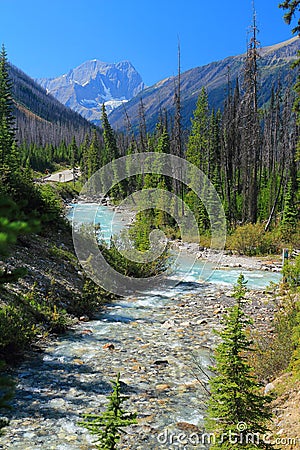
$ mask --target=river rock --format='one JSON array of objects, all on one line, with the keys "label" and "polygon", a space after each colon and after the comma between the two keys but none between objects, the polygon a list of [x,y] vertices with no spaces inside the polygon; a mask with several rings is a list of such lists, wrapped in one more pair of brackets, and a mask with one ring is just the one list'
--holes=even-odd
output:
[{"label": "river rock", "polygon": [[107,343],[103,345],[103,349],[112,350],[116,349],[115,348],[114,344],[110,343]]},{"label": "river rock", "polygon": [[[107,405],[107,397],[112,391],[111,381],[115,379],[117,372],[121,373],[122,391],[127,397],[126,410],[137,412],[139,424],[128,428],[119,443],[120,450],[169,450],[169,444],[158,446],[157,436],[168,429],[176,431],[176,423],[186,423],[184,431],[192,431],[202,427],[206,399],[205,388],[207,380],[199,369],[199,363],[204,370],[211,362],[211,351],[219,339],[211,330],[220,328],[220,315],[214,315],[217,295],[219,310],[235,302],[227,296],[228,290],[207,285],[200,288],[190,295],[186,295],[186,290],[170,296],[140,297],[133,299],[119,299],[104,310],[103,318],[86,323],[80,321],[68,335],[55,338],[42,354],[34,354],[22,363],[15,373],[18,383],[12,410],[7,412],[12,423],[1,440],[4,450],[94,450],[96,438],[84,428],[77,426],[83,415],[103,412]],[[254,310],[265,316],[270,315],[269,311]]]},{"label": "river rock", "polygon": [[166,384],[158,384],[157,386],[156,384],[156,389],[160,391],[164,391],[167,390],[171,388],[170,385]]},{"label": "river rock", "polygon": [[176,422],[176,427],[180,429],[181,430],[190,432],[195,433],[200,432],[200,431],[199,427],[198,427],[193,424],[185,422],[178,422],[177,424]]},{"label": "river rock", "polygon": [[273,383],[269,383],[265,386],[264,391],[264,393],[267,394],[271,391],[275,389],[275,385]]},{"label": "river rock", "polygon": [[163,328],[167,329],[171,329],[176,327],[176,325],[174,321],[174,320],[171,319],[166,321],[160,326]]}]

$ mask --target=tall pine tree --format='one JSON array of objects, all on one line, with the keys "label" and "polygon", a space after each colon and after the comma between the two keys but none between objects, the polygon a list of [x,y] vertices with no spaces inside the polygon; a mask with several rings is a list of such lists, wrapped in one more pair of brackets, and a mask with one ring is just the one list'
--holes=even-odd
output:
[{"label": "tall pine tree", "polygon": [[13,103],[11,95],[11,89],[12,85],[9,77],[8,70],[8,66],[7,55],[3,44],[0,56],[0,164],[3,168],[6,164],[9,166],[12,146],[15,139],[14,121],[13,112],[12,114]]},{"label": "tall pine tree", "polygon": [[257,36],[256,14],[254,10],[253,19],[253,23],[252,27],[253,33],[248,46],[244,74],[243,86],[245,91],[241,108],[243,130],[242,135],[241,160],[242,170],[243,194],[244,205],[243,212],[243,221],[249,221],[253,223],[257,221],[258,210],[257,206],[258,188],[258,173],[261,141],[258,111],[258,57],[259,59],[258,48],[259,44]]},{"label": "tall pine tree", "polygon": [[247,360],[247,353],[253,351],[252,343],[247,334],[247,329],[252,322],[245,315],[242,305],[246,291],[246,283],[242,274],[241,274],[234,289],[234,296],[237,302],[235,306],[229,309],[223,319],[223,329],[219,334],[222,340],[215,351],[215,357],[216,365],[212,369],[215,375],[210,381],[211,395],[209,401],[207,421],[207,429],[214,432],[216,440],[210,450],[256,449],[273,449],[272,445],[265,442],[263,436],[268,431],[267,424],[272,416],[269,406],[271,398],[261,393],[261,387],[253,375],[253,371]]}]

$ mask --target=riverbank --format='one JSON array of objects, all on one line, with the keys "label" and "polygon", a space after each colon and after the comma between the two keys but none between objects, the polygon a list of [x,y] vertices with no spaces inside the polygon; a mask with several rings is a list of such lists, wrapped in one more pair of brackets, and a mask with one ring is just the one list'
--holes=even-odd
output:
[{"label": "riverbank", "polygon": [[108,303],[111,296],[87,279],[84,272],[80,266],[74,251],[71,230],[67,224],[61,224],[60,226],[47,229],[38,234],[25,235],[21,236],[11,250],[11,255],[4,260],[2,264],[9,273],[19,268],[25,269],[26,274],[13,283],[4,285],[1,290],[1,305],[2,311],[10,311],[7,319],[1,321],[0,358],[12,365],[33,347],[39,349],[52,335],[63,333],[79,321],[88,319],[94,316],[104,303]]},{"label": "riverbank", "polygon": [[[196,257],[197,260],[208,261],[212,263],[217,263],[218,268],[228,269],[229,268],[241,268],[247,270],[257,270],[279,272],[282,270],[282,259],[281,255],[253,256],[240,255],[229,250],[225,250],[221,253],[212,249],[202,247],[199,243],[191,242],[183,242],[178,239],[170,239],[169,243],[172,248]],[[115,217],[112,220],[122,224],[123,227],[128,227],[134,220],[135,216],[135,212],[128,209],[122,206],[113,205],[107,197],[98,196],[90,197],[80,196],[80,200],[75,204],[87,206],[90,205],[98,206],[96,205],[104,206],[115,213]]]},{"label": "riverbank", "polygon": [[212,249],[200,247],[198,243],[183,243],[179,240],[175,240],[170,242],[174,248],[195,256],[200,260],[206,261],[208,260],[213,263],[217,263],[219,268],[241,268],[247,270],[257,270],[279,272],[282,270],[282,260],[280,255],[254,256],[249,257],[244,255],[234,254],[231,251],[225,250],[221,253]]},{"label": "riverbank", "polygon": [[[84,413],[92,413],[102,411],[107,403],[106,397],[110,391],[110,382],[120,370],[123,390],[129,397],[127,408],[138,412],[138,425],[130,428],[128,434],[123,437],[120,449],[148,450],[166,449],[178,447],[163,442],[165,434],[177,436],[181,433],[201,432],[202,421],[205,411],[208,382],[202,371],[208,372],[212,351],[218,340],[212,330],[220,328],[220,320],[227,306],[232,305],[231,287],[207,283],[183,282],[167,292],[150,292],[144,297],[132,297],[118,300],[104,306],[98,320],[78,324],[62,337],[55,336],[44,346],[43,351],[30,354],[14,373],[18,381],[17,391],[10,417],[11,423],[5,435],[0,441],[3,449],[22,450],[93,450],[93,438],[78,423]],[[15,256],[27,264],[33,277],[24,281],[27,285],[37,279],[40,283],[45,278],[50,286],[52,278],[60,277],[57,287],[71,286],[78,281],[78,291],[80,292],[83,276],[79,267],[57,259],[58,254],[68,255],[72,245],[71,235],[67,244],[59,233],[44,246],[45,236],[34,238],[32,242],[24,242]],[[249,302],[246,306],[247,311],[255,320],[255,327],[265,333],[272,333],[272,319],[276,307],[271,300],[271,294],[261,291],[249,291]]]},{"label": "riverbank", "polygon": [[[35,353],[26,359],[15,372],[18,382],[17,391],[12,410],[9,415],[12,421],[0,443],[3,449],[24,450],[92,450],[94,438],[77,424],[83,413],[101,412],[107,403],[106,397],[110,391],[110,382],[120,370],[123,392],[130,397],[125,408],[138,413],[138,424],[129,428],[121,440],[120,449],[141,450],[174,449],[179,447],[164,441],[166,434],[175,438],[182,432],[188,436],[196,431],[200,433],[207,395],[208,380],[204,373],[209,373],[208,367],[211,362],[212,350],[218,340],[212,330],[220,328],[220,320],[226,308],[234,303],[230,289],[206,283],[201,286],[190,283],[183,283],[168,292],[154,292],[142,297],[132,297],[115,301],[105,307],[98,319],[87,323],[79,323],[74,330],[59,338],[54,338],[41,353]],[[275,307],[269,294],[259,291],[248,293],[249,299],[245,309],[255,320],[255,327],[267,333],[272,333],[272,319]]]}]

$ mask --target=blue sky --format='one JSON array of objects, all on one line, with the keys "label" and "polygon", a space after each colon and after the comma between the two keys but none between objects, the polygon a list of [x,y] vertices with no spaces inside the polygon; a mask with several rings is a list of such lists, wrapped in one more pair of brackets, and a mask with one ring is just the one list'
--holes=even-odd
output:
[{"label": "blue sky", "polygon": [[[252,0],[216,0],[212,1],[202,0],[55,0],[48,1],[38,0],[0,0],[0,43],[4,43],[10,61],[33,78],[46,77],[53,77],[63,74],[87,60],[96,58],[108,62],[117,62],[123,60],[130,60],[141,75],[147,85],[151,85],[160,80],[177,73],[177,42],[179,37],[181,45],[182,71],[233,55],[243,53],[246,47],[246,41],[252,14]],[[279,0],[255,0],[260,41],[263,46],[283,41],[291,37],[291,27],[287,26],[282,19],[283,11],[278,8]]]}]

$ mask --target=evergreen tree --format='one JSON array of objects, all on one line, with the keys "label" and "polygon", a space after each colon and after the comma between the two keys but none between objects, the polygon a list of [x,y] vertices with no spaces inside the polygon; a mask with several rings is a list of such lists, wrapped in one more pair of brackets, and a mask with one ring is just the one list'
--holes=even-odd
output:
[{"label": "evergreen tree", "polygon": [[81,175],[85,183],[88,180],[89,176],[89,155],[90,139],[88,135],[87,134],[81,146],[80,151],[81,156],[80,161],[80,167]]},{"label": "evergreen tree", "polygon": [[147,131],[145,114],[145,110],[142,98],[141,97],[138,110],[139,122],[139,126],[138,145],[139,147],[141,152],[145,152],[148,151],[147,140]]},{"label": "evergreen tree", "polygon": [[12,103],[11,91],[12,85],[8,73],[8,69],[7,54],[3,45],[0,55],[0,166],[8,165],[9,167],[11,150],[15,137],[14,123],[15,121],[12,113],[13,101]]},{"label": "evergreen tree", "polygon": [[297,221],[297,210],[294,203],[292,184],[291,180],[287,186],[287,187],[284,199],[284,207],[283,211],[281,224],[280,224],[283,235],[287,237],[291,232],[295,230],[295,228]]},{"label": "evergreen tree", "polygon": [[105,105],[103,102],[102,109],[102,115],[101,119],[103,131],[104,149],[102,159],[102,166],[112,161],[120,156],[117,145],[115,134],[108,120],[108,117],[106,111]]},{"label": "evergreen tree", "polygon": [[[296,13],[300,11],[300,0],[285,0],[285,1],[279,4],[279,7],[283,9],[288,10],[287,11],[284,16],[284,20],[285,20],[287,24],[290,24],[292,20]],[[297,25],[293,28],[292,33],[300,35],[300,19],[298,19]]]},{"label": "evergreen tree", "polygon": [[[101,119],[102,123],[103,131],[104,147],[102,161],[102,165],[112,162],[116,159],[120,157],[120,155],[115,134],[108,120],[105,106],[103,103],[102,108],[102,115]],[[123,198],[126,191],[126,184],[125,179],[124,181],[118,182],[110,189],[110,194],[115,200]],[[121,176],[116,165],[112,164],[114,175],[115,180],[119,180]]]},{"label": "evergreen tree", "polygon": [[[273,449],[272,445],[264,442],[263,435],[268,432],[267,423],[272,416],[269,406],[271,398],[261,393],[261,387],[253,375],[253,371],[247,360],[247,353],[253,350],[252,343],[247,334],[247,328],[252,322],[246,317],[242,307],[242,303],[245,297],[246,283],[242,274],[241,274],[234,289],[234,296],[237,301],[236,305],[229,309],[223,319],[223,329],[219,334],[222,340],[215,350],[215,356],[216,366],[211,368],[215,374],[210,381],[211,395],[208,408],[207,429],[214,432],[216,440],[210,449],[215,450],[225,449],[229,450],[245,448],[250,450],[255,449]],[[241,423],[245,430],[239,427]]]},{"label": "evergreen tree", "polygon": [[208,97],[205,88],[202,88],[201,92],[198,98],[196,108],[193,114],[193,118],[191,119],[192,125],[191,132],[188,141],[186,153],[186,159],[193,164],[200,168],[203,172],[207,174],[207,170],[209,165],[208,158],[209,127],[209,116]]},{"label": "evergreen tree", "polygon": [[100,169],[101,165],[100,156],[100,145],[98,137],[96,131],[94,131],[91,142],[88,148],[87,163],[87,174],[89,179],[96,171]]},{"label": "evergreen tree", "polygon": [[109,402],[106,411],[100,415],[94,415],[88,414],[84,415],[85,421],[78,424],[83,426],[89,430],[93,434],[97,435],[99,438],[97,448],[103,450],[116,450],[118,441],[120,440],[121,434],[124,432],[122,428],[137,423],[136,417],[136,413],[125,412],[122,408],[122,403],[128,399],[128,397],[121,395],[120,373],[119,372],[115,381],[113,381],[113,392],[108,398]]},{"label": "evergreen tree", "polygon": [[[192,126],[187,145],[186,156],[187,161],[199,168],[208,176],[209,164],[209,139],[210,135],[209,130],[210,116],[209,118],[208,97],[205,88],[202,88],[201,92],[198,98],[196,108],[193,114],[192,122]],[[207,212],[202,202],[194,191],[190,190],[186,195],[186,199],[187,203],[193,212],[198,223],[199,227],[200,233],[204,233],[209,227],[209,222]],[[195,175],[191,174],[192,180],[191,178],[192,185],[196,186],[199,183],[197,171]],[[205,194],[205,186],[202,186],[202,198]]]},{"label": "evergreen tree", "polygon": [[70,145],[68,147],[69,158],[70,164],[73,170],[74,170],[78,161],[79,156],[79,152],[75,137],[74,135]]},{"label": "evergreen tree", "polygon": [[3,45],[0,57],[0,193],[5,194],[13,198],[18,205],[21,196],[24,202],[28,202],[30,195],[27,200],[26,195],[28,186],[27,181],[24,177],[20,164],[21,161],[19,149],[15,140],[14,118],[12,112],[11,83],[8,74],[7,59],[5,50]]},{"label": "evergreen tree", "polygon": [[[284,15],[284,19],[287,24],[290,25],[293,18],[300,10],[300,0],[286,0],[280,4],[279,3],[279,7],[288,11]],[[294,102],[294,110],[297,114],[297,121],[300,126],[300,75],[299,71],[300,67],[300,51],[298,51],[298,56],[294,63],[293,63],[292,67],[298,69],[298,75],[296,83],[294,87],[296,94],[296,98]],[[292,29],[292,33],[300,36],[300,18],[298,18],[297,25]],[[300,140],[298,140],[297,149],[300,155]]]},{"label": "evergreen tree", "polygon": [[237,210],[237,198],[240,188],[239,178],[240,170],[240,151],[239,153],[241,137],[240,114],[240,91],[238,79],[237,79],[233,95],[231,92],[231,85],[228,73],[228,95],[224,106],[224,110],[222,118],[221,145],[221,156],[223,181],[224,197],[224,203],[228,221],[230,225],[235,224],[237,220],[241,218]]}]

